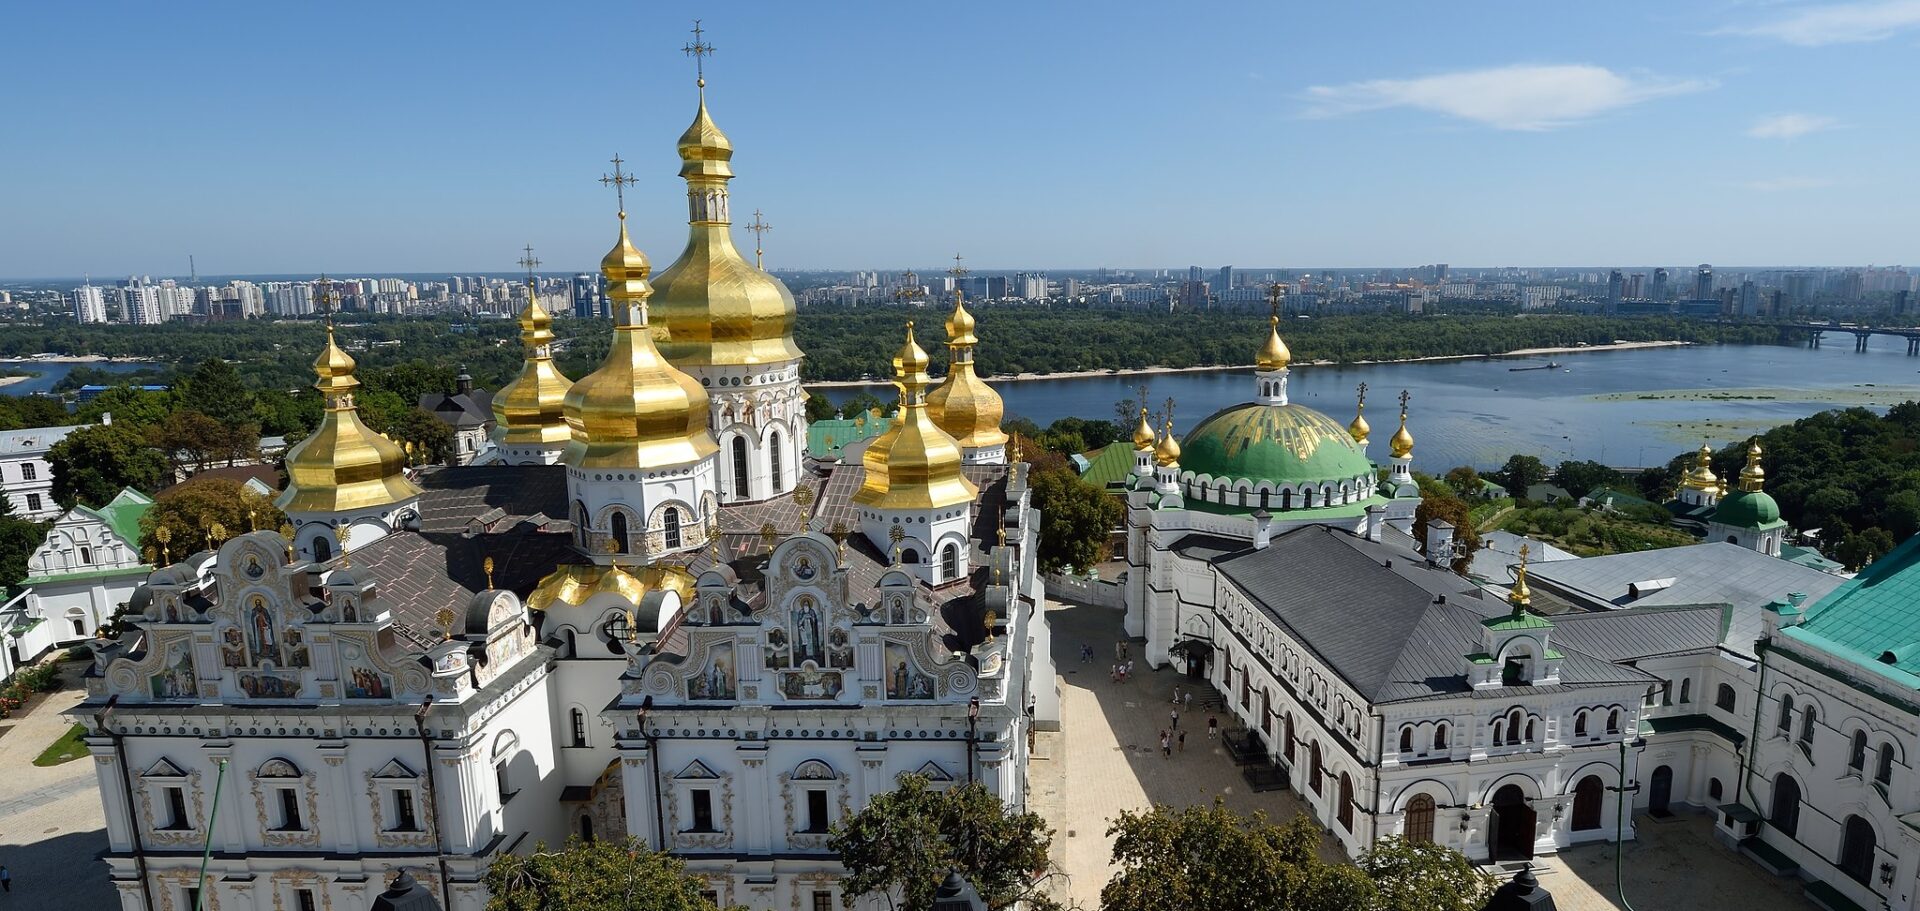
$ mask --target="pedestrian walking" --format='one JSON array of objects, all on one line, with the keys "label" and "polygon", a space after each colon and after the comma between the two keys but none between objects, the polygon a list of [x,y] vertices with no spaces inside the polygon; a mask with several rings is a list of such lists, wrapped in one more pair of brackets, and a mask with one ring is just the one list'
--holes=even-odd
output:
[{"label": "pedestrian walking", "polygon": [[0,865],[0,891],[10,892],[12,876],[9,869],[5,865]]},{"label": "pedestrian walking", "polygon": [[1124,641],[1116,641],[1114,650],[1116,661],[1125,661],[1126,654]]},{"label": "pedestrian walking", "polygon": [[1188,690],[1183,697],[1183,708],[1190,712],[1193,695],[1192,691]]},{"label": "pedestrian walking", "polygon": [[1177,730],[1180,715],[1179,711],[1176,707],[1175,709],[1170,710],[1170,728]]},{"label": "pedestrian walking", "polygon": [[1110,681],[1117,683],[1120,679],[1120,665],[1115,664],[1110,667]]},{"label": "pedestrian walking", "polygon": [[1172,704],[1176,706],[1180,705],[1181,699],[1181,692],[1180,688],[1177,684],[1173,689],[1172,700]]},{"label": "pedestrian walking", "polygon": [[1128,659],[1123,665],[1122,678],[1122,682],[1125,682],[1128,677],[1130,677],[1133,665],[1132,659]]},{"label": "pedestrian walking", "polygon": [[1178,733],[1177,742],[1179,751],[1184,752],[1184,746],[1186,738],[1186,732],[1183,730]]},{"label": "pedestrian walking", "polygon": [[1163,758],[1170,758],[1171,752],[1171,743],[1169,735],[1167,731],[1164,730],[1160,732],[1160,745],[1163,752]]},{"label": "pedestrian walking", "polygon": [[1210,715],[1208,721],[1208,735],[1209,739],[1214,739],[1217,734],[1219,722],[1217,716]]}]

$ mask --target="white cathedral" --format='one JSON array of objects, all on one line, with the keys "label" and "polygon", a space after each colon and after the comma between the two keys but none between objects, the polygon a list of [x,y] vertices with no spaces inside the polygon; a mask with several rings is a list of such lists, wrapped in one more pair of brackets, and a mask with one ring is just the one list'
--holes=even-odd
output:
[{"label": "white cathedral", "polygon": [[678,143],[690,208],[689,242],[677,262],[656,275],[625,229],[601,265],[616,320],[611,350],[597,371],[572,383],[551,362],[551,319],[532,298],[519,319],[528,356],[520,376],[493,398],[499,464],[408,472],[402,450],[359,419],[354,360],[331,339],[315,364],[325,417],[287,459],[289,535],[251,531],[157,569],[131,597],[132,632],[98,650],[80,707],[108,821],[108,860],[124,911],[334,911],[366,908],[403,866],[453,911],[481,911],[490,859],[569,838],[626,838],[681,856],[721,905],[813,911],[840,907],[840,867],[826,845],[828,828],[913,772],[943,784],[979,780],[1009,804],[1024,807],[1030,731],[1059,721],[1025,465],[1007,460],[999,399],[971,370],[974,319],[958,301],[947,328],[955,369],[935,388],[911,327],[894,363],[900,410],[887,430],[832,464],[809,460],[792,293],[733,247],[727,206],[733,147],[708,114],[703,91],[697,117]]}]

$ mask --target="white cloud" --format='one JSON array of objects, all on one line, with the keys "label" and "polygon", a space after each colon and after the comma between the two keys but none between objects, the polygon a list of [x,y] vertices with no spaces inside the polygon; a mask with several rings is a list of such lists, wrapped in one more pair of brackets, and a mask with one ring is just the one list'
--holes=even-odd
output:
[{"label": "white cloud", "polygon": [[1725,28],[1721,32],[1770,39],[1801,46],[1818,46],[1834,44],[1879,41],[1920,25],[1920,0],[1872,0],[1868,2],[1831,4],[1792,11],[1773,19],[1750,25]]},{"label": "white cloud", "polygon": [[1355,112],[1404,107],[1430,111],[1507,130],[1542,131],[1568,126],[1598,115],[1655,98],[1713,88],[1712,81],[1625,75],[1594,65],[1521,65],[1400,79],[1377,79],[1336,86],[1311,86],[1305,94],[1309,116],[1328,117]]},{"label": "white cloud", "polygon": [[1839,124],[1835,119],[1827,116],[1796,113],[1785,113],[1763,117],[1747,130],[1748,137],[1764,139],[1791,139],[1811,133],[1834,128]]},{"label": "white cloud", "polygon": [[1824,188],[1834,186],[1835,182],[1832,178],[1810,177],[1780,177],[1749,181],[1741,185],[1747,189],[1762,192],[1781,192]]}]

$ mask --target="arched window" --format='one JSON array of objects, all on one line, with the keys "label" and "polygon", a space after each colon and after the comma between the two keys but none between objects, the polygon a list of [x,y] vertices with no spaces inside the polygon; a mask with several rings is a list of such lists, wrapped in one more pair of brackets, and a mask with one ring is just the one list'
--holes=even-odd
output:
[{"label": "arched window", "polygon": [[312,542],[312,548],[315,562],[325,562],[331,559],[331,549],[328,540],[323,537],[315,537]]},{"label": "arched window", "polygon": [[1800,789],[1795,779],[1783,772],[1775,777],[1768,823],[1790,838],[1796,835],[1800,801]]},{"label": "arched window", "polygon": [[769,440],[770,466],[770,475],[772,490],[777,491],[781,489],[782,479],[782,443],[780,434],[777,430],[771,433]]},{"label": "arched window", "polygon": [[1851,740],[1848,761],[1848,771],[1858,774],[1863,773],[1866,759],[1868,737],[1864,730],[1856,730]]},{"label": "arched window", "polygon": [[958,576],[958,549],[956,545],[950,542],[943,547],[941,557],[940,581],[952,580]]},{"label": "arched window", "polygon": [[665,547],[670,548],[679,548],[682,542],[680,512],[677,507],[668,507],[665,511],[663,519],[663,531]]},{"label": "arched window", "polygon": [[593,822],[591,816],[584,814],[580,817],[580,836],[583,841],[588,842],[594,841],[594,837]]},{"label": "arched window", "polygon": [[1875,781],[1883,786],[1890,786],[1894,755],[1893,746],[1889,743],[1883,743],[1879,748],[1876,762]]},{"label": "arched window", "polygon": [[1780,733],[1785,734],[1790,733],[1792,725],[1792,719],[1794,707],[1794,698],[1790,694],[1782,696],[1777,721],[1777,728]]},{"label": "arched window", "polygon": [[1876,836],[1870,823],[1862,817],[1854,815],[1847,817],[1844,826],[1839,857],[1837,865],[1847,876],[1864,885],[1870,885],[1876,846]]},{"label": "arched window", "polygon": [[1520,743],[1522,739],[1522,715],[1519,709],[1514,709],[1509,715],[1507,730],[1510,745]]},{"label": "arched window", "polygon": [[1493,724],[1493,732],[1492,741],[1493,745],[1502,745],[1505,741],[1505,724],[1503,720],[1496,720]]},{"label": "arched window", "polygon": [[1609,711],[1606,728],[1606,733],[1611,734],[1618,734],[1620,730],[1620,718],[1618,709],[1613,709]]},{"label": "arched window", "polygon": [[575,528],[575,532],[578,544],[584,549],[588,546],[588,513],[583,501],[576,500],[573,505],[573,513],[572,518]]},{"label": "arched window", "polygon": [[1343,771],[1340,776],[1339,793],[1338,791],[1339,803],[1337,817],[1342,827],[1351,832],[1353,828],[1353,786],[1351,776]]},{"label": "arched window", "polygon": [[741,497],[749,496],[749,487],[747,445],[743,437],[735,436],[732,442],[732,463],[735,495]]},{"label": "arched window", "polygon": [[1682,704],[1687,704],[1691,702],[1691,697],[1690,692],[1691,682],[1691,678],[1683,678],[1680,687],[1678,702]]},{"label": "arched window", "polygon": [[615,510],[611,518],[611,535],[614,547],[614,553],[623,554],[629,553],[628,522],[624,511]]},{"label": "arched window", "polygon": [[1717,778],[1710,778],[1708,786],[1708,794],[1711,800],[1719,800],[1723,798],[1724,789],[1721,781]]},{"label": "arched window", "polygon": [[1810,704],[1803,711],[1799,740],[1802,745],[1811,748],[1815,726],[1818,720],[1817,709]]},{"label": "arched window", "polygon": [[1587,721],[1588,713],[1583,710],[1576,713],[1574,727],[1574,736],[1579,737],[1583,737],[1587,736]]},{"label": "arched window", "polygon": [[1536,720],[1530,719],[1526,722],[1525,731],[1525,741],[1531,743],[1536,741]]},{"label": "arched window", "polygon": [[1448,742],[1448,724],[1442,723],[1436,727],[1433,739],[1433,749],[1437,751],[1446,751],[1449,749]]},{"label": "arched window", "polygon": [[1399,750],[1402,753],[1411,753],[1413,750],[1413,730],[1411,726],[1403,727],[1401,732]]},{"label": "arched window", "polygon": [[574,708],[569,711],[570,731],[571,739],[570,746],[578,748],[587,747],[585,716],[583,711],[578,708]]},{"label": "arched window", "polygon": [[1402,836],[1408,843],[1431,843],[1433,839],[1436,810],[1434,799],[1429,795],[1423,793],[1416,796],[1409,801],[1405,810]]},{"label": "arched window", "polygon": [[1322,761],[1320,748],[1317,741],[1310,745],[1308,774],[1310,787],[1315,794],[1323,793],[1321,784],[1322,770]]},{"label": "arched window", "polygon": [[1289,711],[1283,718],[1283,753],[1287,762],[1292,763],[1295,757],[1295,744],[1293,719]]},{"label": "arched window", "polygon": [[1716,690],[1716,707],[1727,712],[1735,712],[1736,702],[1736,697],[1734,689],[1729,684],[1721,683]]},{"label": "arched window", "polygon": [[906,548],[901,551],[901,559],[904,564],[916,564],[920,563],[920,556],[917,550],[912,548]]}]

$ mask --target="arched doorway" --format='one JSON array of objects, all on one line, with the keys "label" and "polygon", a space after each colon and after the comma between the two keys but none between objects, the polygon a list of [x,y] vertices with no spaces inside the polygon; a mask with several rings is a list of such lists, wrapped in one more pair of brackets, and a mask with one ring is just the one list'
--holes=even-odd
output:
[{"label": "arched doorway", "polygon": [[1864,885],[1870,885],[1876,846],[1876,835],[1870,823],[1862,817],[1855,815],[1847,817],[1843,829],[1840,853],[1837,866],[1847,876]]},{"label": "arched doorway", "polygon": [[1490,861],[1532,859],[1533,849],[1536,814],[1528,802],[1522,789],[1516,784],[1509,784],[1499,789],[1494,795],[1490,817],[1491,828],[1489,838]]},{"label": "arched doorway", "polygon": [[1673,773],[1671,767],[1662,764],[1653,772],[1650,783],[1649,806],[1649,813],[1657,817],[1666,817],[1672,815],[1669,807],[1671,796]]},{"label": "arched doorway", "polygon": [[1352,779],[1348,773],[1342,771],[1339,783],[1339,805],[1337,813],[1337,818],[1341,826],[1349,832],[1353,831],[1353,816],[1354,796]]},{"label": "arched doorway", "polygon": [[1414,797],[1407,805],[1404,816],[1403,837],[1406,841],[1414,843],[1431,843],[1433,839],[1436,810],[1434,799],[1429,795],[1423,793]]},{"label": "arched doorway", "polygon": [[1601,829],[1604,810],[1604,783],[1598,775],[1588,775],[1579,781],[1574,791],[1571,827],[1574,831]]},{"label": "arched doorway", "polygon": [[1796,835],[1801,793],[1797,781],[1784,771],[1775,777],[1771,806],[1767,822],[1784,835],[1791,837]]},{"label": "arched doorway", "polygon": [[579,821],[580,835],[581,840],[589,843],[594,841],[594,834],[593,821],[590,815],[583,813],[580,817]]}]

